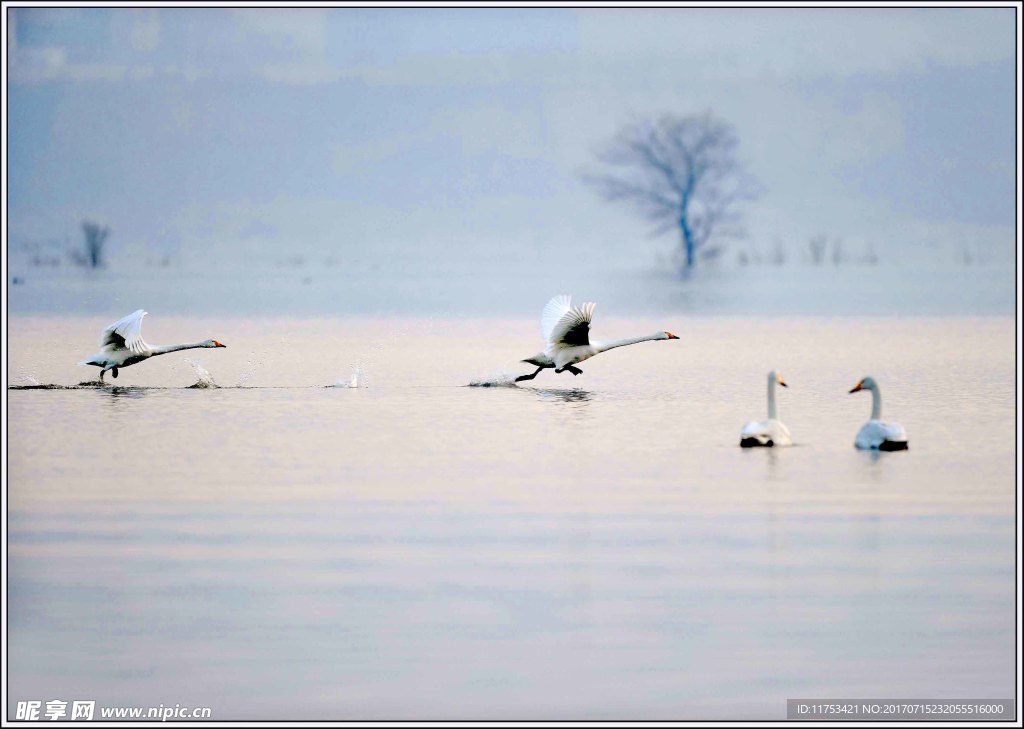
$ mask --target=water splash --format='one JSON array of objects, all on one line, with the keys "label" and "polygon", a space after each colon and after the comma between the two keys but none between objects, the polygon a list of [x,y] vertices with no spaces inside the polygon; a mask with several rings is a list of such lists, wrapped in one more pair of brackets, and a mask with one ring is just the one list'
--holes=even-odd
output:
[{"label": "water splash", "polygon": [[184,360],[193,368],[198,378],[197,382],[189,387],[191,388],[200,389],[218,388],[211,375],[199,362],[189,359]]},{"label": "water splash", "polygon": [[247,360],[247,369],[238,380],[235,386],[241,388],[247,387],[249,381],[255,373],[262,365],[261,361],[253,357]]},{"label": "water splash", "polygon": [[[15,382],[18,382],[22,384],[11,384],[7,389],[14,390],[40,390],[73,389],[74,386],[67,386],[55,384],[43,384],[37,379],[30,375],[22,374],[16,378]],[[91,385],[95,383],[80,383],[79,387],[86,384]]]},{"label": "water splash", "polygon": [[500,387],[513,388],[518,387],[515,381],[515,376],[506,372],[500,372],[484,378],[474,380],[469,383],[468,387]]},{"label": "water splash", "polygon": [[77,389],[76,386],[67,386],[55,384],[43,384],[12,385],[7,389],[12,390],[58,390]]},{"label": "water splash", "polygon": [[356,366],[347,380],[341,377],[334,385],[334,387],[343,388],[364,388],[367,386],[365,374],[361,367]]}]

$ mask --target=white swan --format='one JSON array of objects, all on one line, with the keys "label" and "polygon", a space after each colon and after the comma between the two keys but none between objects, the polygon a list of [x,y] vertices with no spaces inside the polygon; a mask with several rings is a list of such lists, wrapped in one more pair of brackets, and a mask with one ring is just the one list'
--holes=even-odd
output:
[{"label": "white swan", "polygon": [[908,449],[908,440],[906,432],[902,425],[895,423],[889,423],[881,421],[881,395],[877,384],[872,377],[866,377],[848,392],[852,393],[868,389],[872,394],[872,410],[870,420],[865,423],[859,431],[855,440],[855,446],[859,449],[869,450],[894,451]]},{"label": "white swan", "polygon": [[775,370],[768,373],[768,419],[764,421],[751,421],[744,426],[741,432],[740,447],[752,447],[763,446],[767,447],[780,446],[791,446],[792,442],[789,430],[782,422],[778,420],[775,393],[776,384],[785,387],[789,387]]},{"label": "white swan", "polygon": [[189,344],[165,345],[149,345],[142,339],[141,330],[142,319],[147,315],[146,311],[140,309],[110,325],[102,332],[100,342],[101,350],[90,358],[79,363],[101,367],[100,378],[101,383],[106,370],[111,370],[114,378],[118,378],[118,368],[132,365],[154,356],[182,350],[197,348],[223,348],[227,346],[213,339]]},{"label": "white swan", "polygon": [[645,341],[679,339],[670,332],[660,332],[650,335],[604,343],[590,342],[589,331],[595,303],[586,303],[572,308],[570,295],[560,295],[551,299],[543,309],[541,321],[542,335],[547,345],[544,351],[522,361],[538,367],[534,373],[517,377],[516,382],[534,379],[543,369],[554,368],[556,373],[568,371],[577,376],[583,372],[574,365],[602,352],[615,348]]}]

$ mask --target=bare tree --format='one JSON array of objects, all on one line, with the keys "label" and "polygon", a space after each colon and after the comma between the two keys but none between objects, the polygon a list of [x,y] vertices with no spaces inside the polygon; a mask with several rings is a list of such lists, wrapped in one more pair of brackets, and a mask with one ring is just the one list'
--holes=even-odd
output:
[{"label": "bare tree", "polygon": [[84,264],[96,269],[103,265],[103,249],[110,232],[109,226],[103,225],[93,221],[86,220],[81,223],[85,241],[85,256],[81,259]]},{"label": "bare tree", "polygon": [[845,257],[842,238],[837,237],[833,241],[832,259],[834,265],[841,265],[843,262]]},{"label": "bare tree", "polygon": [[683,117],[666,114],[656,119],[635,121],[622,129],[598,155],[600,161],[616,170],[607,174],[591,174],[584,177],[606,200],[627,202],[656,226],[653,232],[659,234],[678,228],[685,260],[684,271],[692,270],[698,254],[712,236],[736,232],[727,226],[738,224],[737,202],[755,197],[758,191],[757,183],[742,167],[736,157],[738,141],[732,126],[708,113]]},{"label": "bare tree", "polygon": [[865,255],[863,261],[868,265],[876,265],[878,262],[878,256],[872,242],[868,241],[865,245]]},{"label": "bare tree", "polygon": [[828,238],[822,234],[817,234],[808,241],[811,262],[815,265],[820,265],[824,257]]},{"label": "bare tree", "polygon": [[773,265],[780,266],[785,264],[786,260],[786,252],[781,242],[778,238],[775,238],[774,243],[774,249],[771,255],[770,261]]}]

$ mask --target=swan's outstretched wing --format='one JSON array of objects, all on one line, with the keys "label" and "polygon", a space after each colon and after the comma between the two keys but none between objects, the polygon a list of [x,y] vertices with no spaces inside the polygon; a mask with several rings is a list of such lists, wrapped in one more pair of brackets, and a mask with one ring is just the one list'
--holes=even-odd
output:
[{"label": "swan's outstretched wing", "polygon": [[560,295],[551,299],[545,307],[542,316],[541,328],[544,339],[549,345],[574,346],[589,345],[589,330],[594,309],[596,304],[592,302],[585,303],[577,307],[572,307],[570,295]]},{"label": "swan's outstretched wing", "polygon": [[140,309],[110,325],[102,332],[100,343],[101,349],[110,347],[119,348],[125,348],[136,353],[143,353],[149,346],[142,340],[141,329],[142,320],[148,312]]},{"label": "swan's outstretched wing", "polygon": [[542,337],[545,342],[551,342],[552,334],[556,326],[563,316],[571,310],[571,295],[563,295],[554,296],[545,306],[542,313],[541,322],[541,331]]}]

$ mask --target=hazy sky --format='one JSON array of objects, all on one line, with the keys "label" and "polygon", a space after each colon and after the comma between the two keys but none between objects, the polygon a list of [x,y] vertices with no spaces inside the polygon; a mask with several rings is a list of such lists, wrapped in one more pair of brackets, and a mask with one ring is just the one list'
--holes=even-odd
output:
[{"label": "hazy sky", "polygon": [[817,232],[870,243],[879,250],[964,240],[1009,251],[1014,250],[1015,10],[1007,9],[126,9],[8,9],[10,243],[76,236],[80,217],[91,214],[110,221],[119,250],[170,253],[183,262],[295,257],[428,262],[453,258],[554,262],[575,257],[608,265],[653,255],[673,242],[652,243],[631,211],[603,203],[578,180],[597,146],[633,114],[714,112],[737,127],[741,154],[766,191],[748,210],[746,229],[754,244],[803,240]]}]

